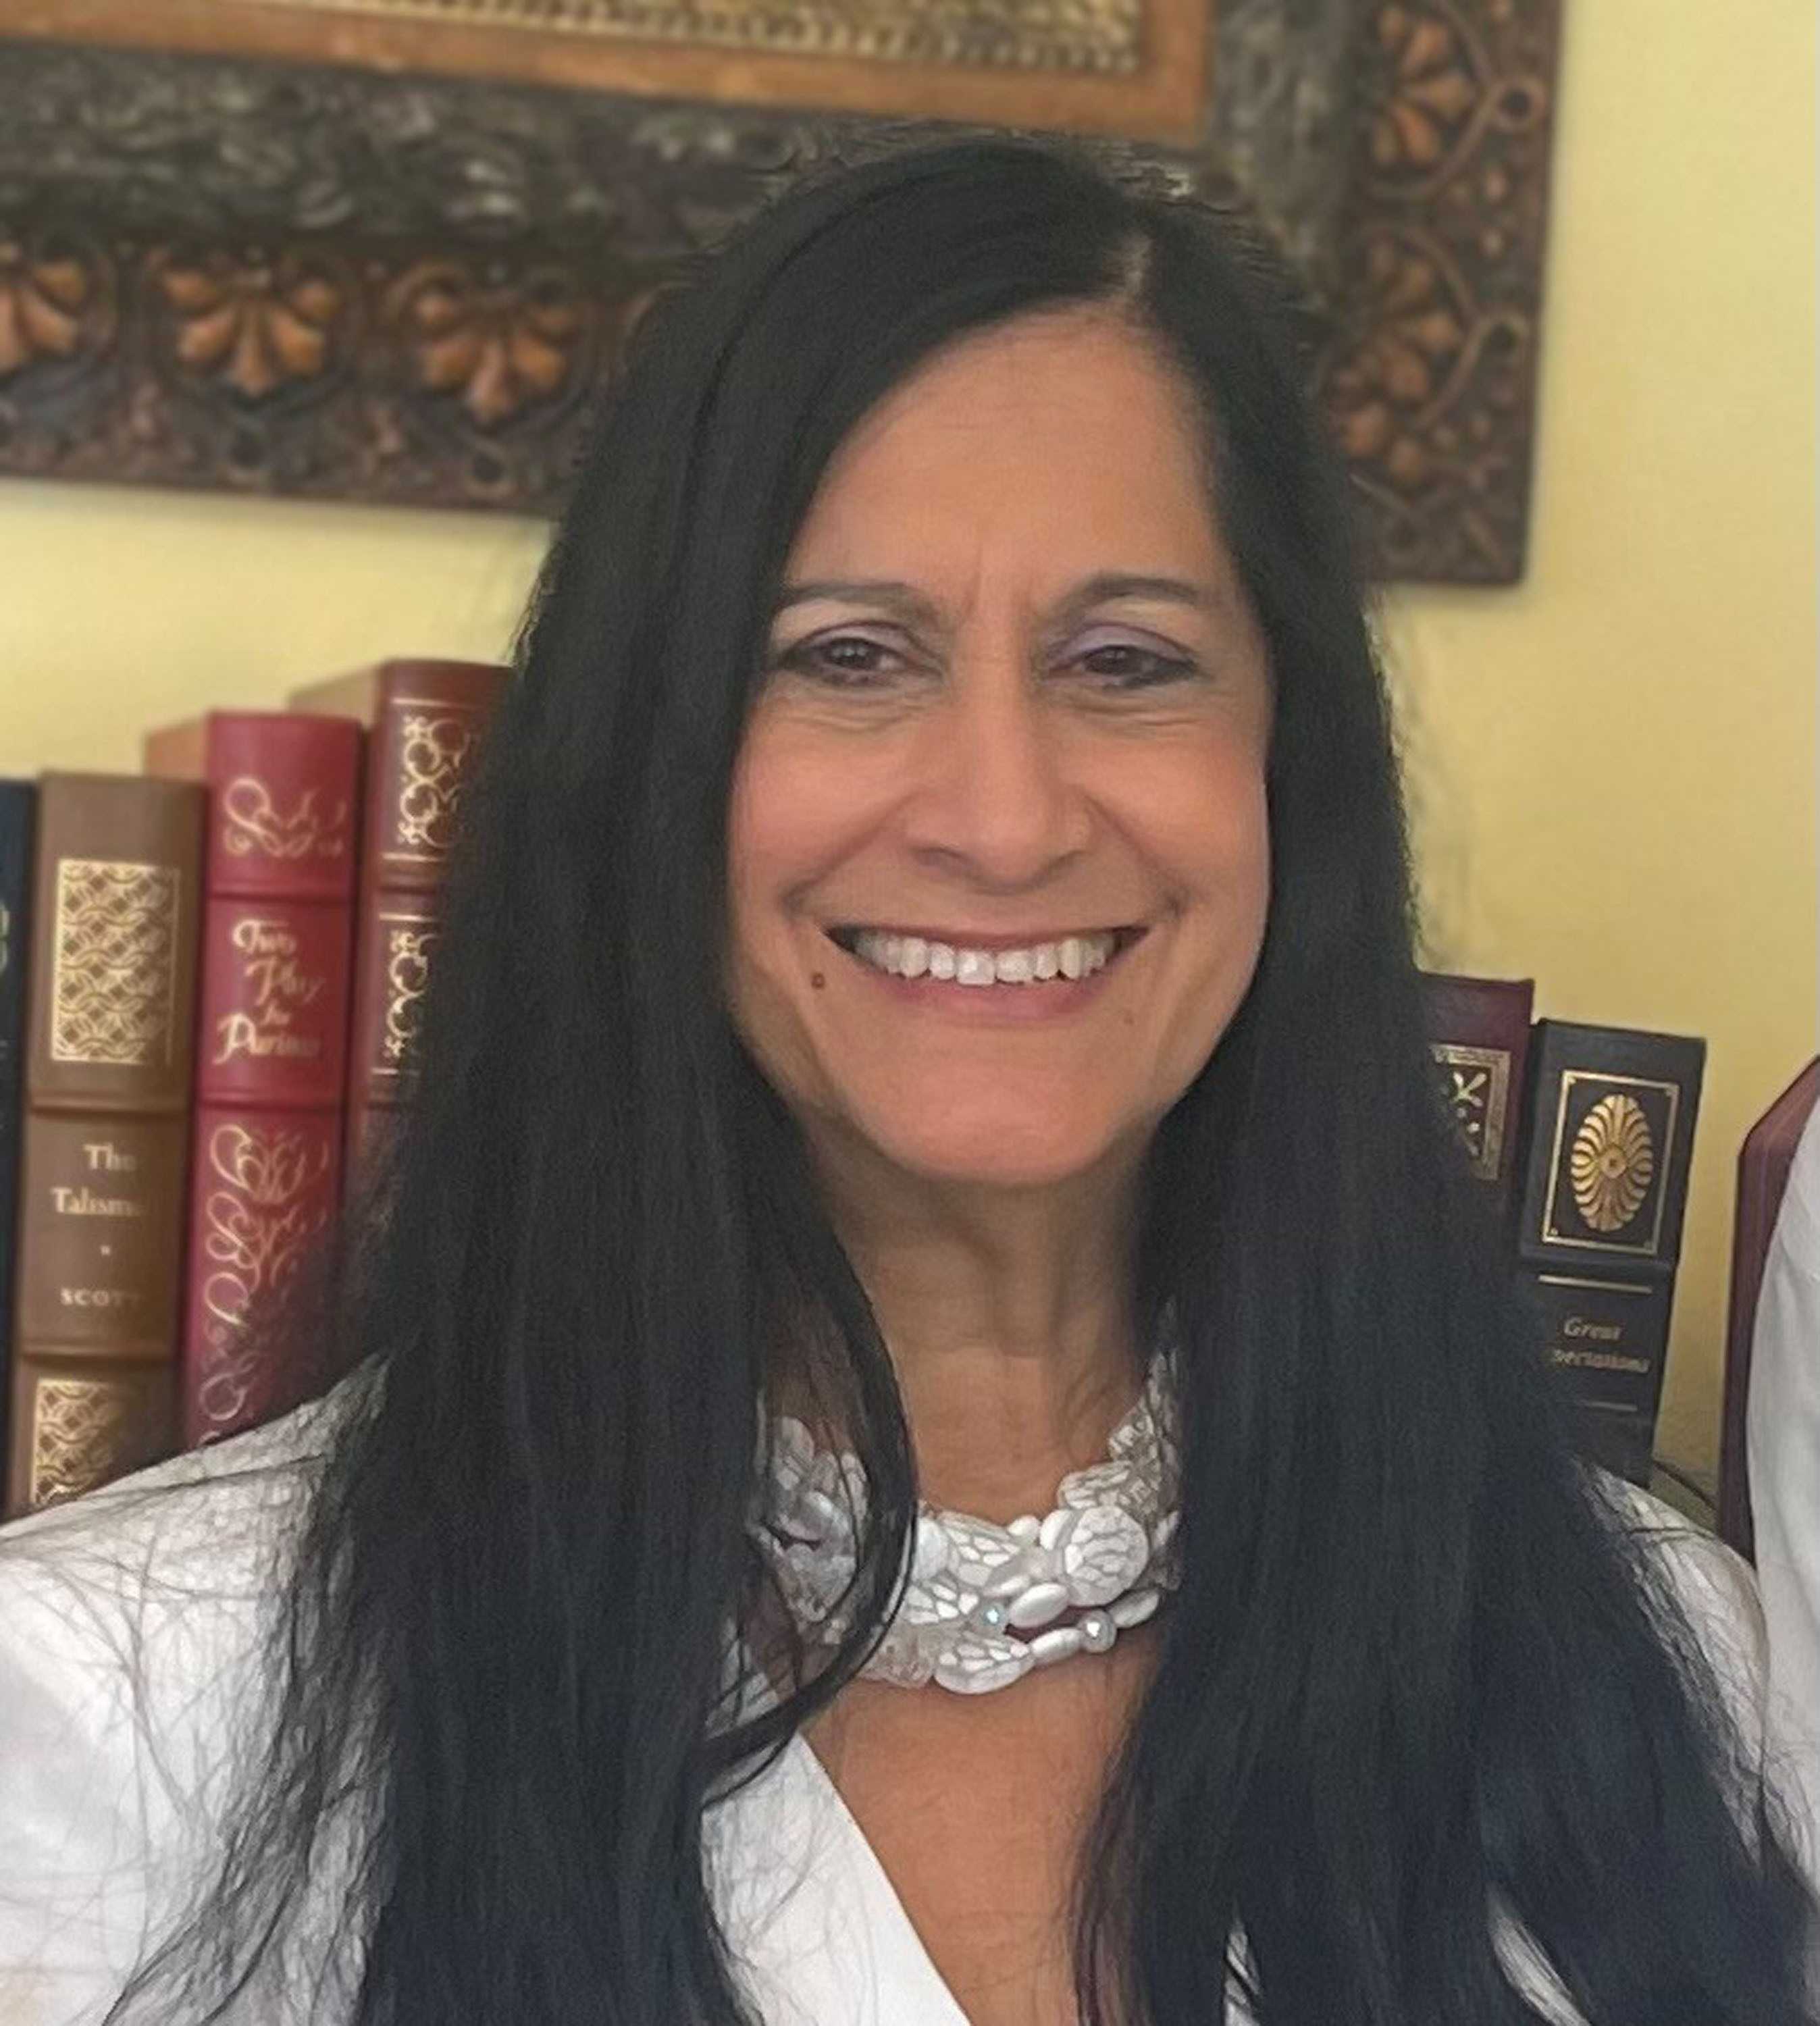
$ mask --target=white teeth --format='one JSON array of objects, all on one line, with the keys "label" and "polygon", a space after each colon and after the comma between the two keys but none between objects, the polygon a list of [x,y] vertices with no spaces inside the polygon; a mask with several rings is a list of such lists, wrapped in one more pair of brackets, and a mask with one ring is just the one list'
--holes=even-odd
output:
[{"label": "white teeth", "polygon": [[1061,978],[1075,982],[1104,968],[1115,947],[1115,937],[1106,933],[1067,937],[1059,941],[996,951],[952,945],[919,937],[864,929],[854,934],[853,952],[875,969],[911,979],[925,976],[978,989],[995,985],[1027,985]]}]

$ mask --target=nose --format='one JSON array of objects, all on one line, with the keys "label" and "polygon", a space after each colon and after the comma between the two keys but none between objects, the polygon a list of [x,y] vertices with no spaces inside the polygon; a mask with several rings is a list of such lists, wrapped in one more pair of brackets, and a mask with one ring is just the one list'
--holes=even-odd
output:
[{"label": "nose", "polygon": [[1092,831],[1088,797],[1069,771],[1065,736],[1021,655],[1009,645],[973,654],[952,668],[943,709],[930,714],[915,760],[919,778],[905,804],[906,840],[916,853],[939,867],[960,873],[986,891],[1014,893],[1035,887],[1085,847]]}]

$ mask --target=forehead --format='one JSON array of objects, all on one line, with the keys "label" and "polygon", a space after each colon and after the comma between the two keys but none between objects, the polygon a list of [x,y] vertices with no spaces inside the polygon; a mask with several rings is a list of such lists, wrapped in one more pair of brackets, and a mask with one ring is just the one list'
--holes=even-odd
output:
[{"label": "forehead", "polygon": [[842,574],[884,567],[938,576],[995,561],[1037,576],[1067,576],[1108,565],[1225,580],[1230,569],[1217,527],[1200,419],[1188,388],[1151,342],[1112,311],[1096,308],[1035,315],[956,341],[923,365],[861,421],[831,460],[792,549],[792,573]]}]

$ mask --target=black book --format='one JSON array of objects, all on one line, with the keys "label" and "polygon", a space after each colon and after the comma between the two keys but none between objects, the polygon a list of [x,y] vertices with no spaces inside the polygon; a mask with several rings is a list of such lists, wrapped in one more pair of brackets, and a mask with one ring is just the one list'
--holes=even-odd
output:
[{"label": "black book", "polygon": [[10,1389],[10,1349],[18,1224],[17,1186],[21,1137],[21,1081],[32,842],[36,789],[31,782],[0,779],[0,1455],[5,1454],[6,1412]]},{"label": "black book", "polygon": [[1530,1096],[1519,1184],[1516,1273],[1546,1367],[1566,1389],[1583,1448],[1596,1461],[1639,1483],[1647,1483],[1665,1368],[1675,1270],[1678,1262],[1706,1044],[1697,1039],[1544,1019],[1534,1030],[1530,1059]]}]

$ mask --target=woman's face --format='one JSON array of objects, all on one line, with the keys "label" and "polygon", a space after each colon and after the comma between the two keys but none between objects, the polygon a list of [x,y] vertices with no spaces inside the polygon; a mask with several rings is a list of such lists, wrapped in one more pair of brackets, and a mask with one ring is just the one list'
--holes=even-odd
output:
[{"label": "woman's face", "polygon": [[1271,698],[1266,650],[1214,517],[1188,392],[1143,341],[1108,311],[1085,310],[1030,317],[956,344],[894,391],[857,428],[831,463],[790,554],[768,663],[738,759],[730,816],[730,1000],[738,1028],[814,1142],[846,1141],[928,1179],[1022,1185],[1057,1181],[1137,1151],[1207,1059],[1248,988],[1264,932],[1269,881],[1265,771]]}]

